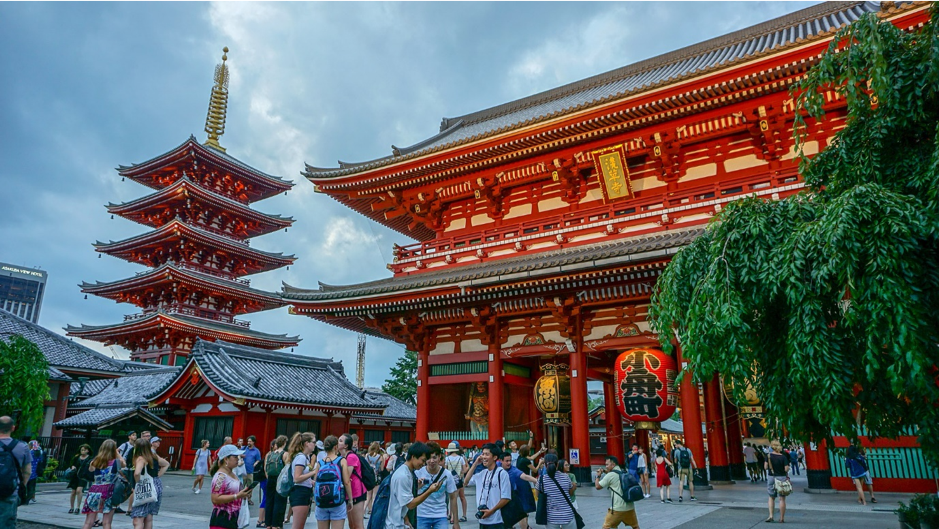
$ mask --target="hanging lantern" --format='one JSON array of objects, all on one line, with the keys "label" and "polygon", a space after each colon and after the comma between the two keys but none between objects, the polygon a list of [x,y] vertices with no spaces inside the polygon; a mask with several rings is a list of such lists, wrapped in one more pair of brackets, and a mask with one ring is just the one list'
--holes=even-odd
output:
[{"label": "hanging lantern", "polygon": [[744,396],[743,401],[738,402],[734,394],[734,385],[732,380],[722,378],[722,387],[724,395],[729,402],[735,404],[738,408],[738,413],[742,419],[755,419],[758,421],[763,418],[763,408],[761,400],[752,382],[748,381],[744,390]]},{"label": "hanging lantern", "polygon": [[663,421],[673,415],[678,404],[678,393],[675,384],[678,369],[672,357],[657,349],[638,348],[625,351],[618,356],[615,363],[616,404],[623,417],[638,424],[650,422],[655,423]]},{"label": "hanging lantern", "polygon": [[568,366],[564,364],[547,364],[541,367],[543,374],[537,381],[534,388],[534,396],[536,407],[545,415],[545,425],[565,425],[570,424],[571,398],[570,393],[570,378],[567,374]]}]

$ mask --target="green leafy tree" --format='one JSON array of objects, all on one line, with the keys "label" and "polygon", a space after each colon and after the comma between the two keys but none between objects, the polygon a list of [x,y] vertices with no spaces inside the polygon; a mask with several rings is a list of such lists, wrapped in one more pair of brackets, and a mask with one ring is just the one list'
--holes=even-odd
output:
[{"label": "green leafy tree", "polygon": [[417,353],[414,351],[406,350],[403,356],[398,359],[395,365],[390,372],[390,377],[385,381],[381,390],[405,402],[415,405],[417,392]]},{"label": "green leafy tree", "polygon": [[43,401],[49,398],[48,374],[48,364],[42,351],[32,342],[19,335],[12,335],[6,340],[0,338],[0,415],[17,416],[17,428],[21,431],[37,431],[41,428],[44,416]]},{"label": "green leafy tree", "polygon": [[801,440],[827,439],[833,434],[894,437],[915,426],[927,459],[939,463],[939,242],[939,45],[933,5],[930,24],[911,34],[870,15],[841,30],[820,62],[793,91],[797,101],[796,136],[798,146],[824,117],[825,90],[837,89],[847,101],[847,124],[824,151],[800,163],[807,191],[775,203],[752,199],[736,201],[715,217],[702,236],[678,253],[660,279],[650,312],[653,325],[667,350],[676,339],[698,380],[705,380],[717,371],[741,390],[752,381],[763,398],[771,434],[787,433]]}]

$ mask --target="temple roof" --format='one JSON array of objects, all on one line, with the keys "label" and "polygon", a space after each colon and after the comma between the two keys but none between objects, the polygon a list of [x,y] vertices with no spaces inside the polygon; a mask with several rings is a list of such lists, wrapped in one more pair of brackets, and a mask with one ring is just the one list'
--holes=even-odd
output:
[{"label": "temple roof", "polygon": [[117,169],[120,175],[138,180],[149,187],[159,188],[140,178],[169,165],[182,162],[188,158],[216,164],[229,170],[241,177],[251,181],[265,189],[257,199],[262,199],[288,190],[294,186],[293,182],[264,173],[216,149],[211,148],[199,143],[194,136],[190,136],[187,140],[174,149],[146,161],[128,166],[119,166]]},{"label": "temple roof", "polygon": [[637,263],[657,257],[673,254],[696,238],[704,229],[703,225],[690,228],[673,230],[571,247],[550,251],[538,252],[469,265],[446,267],[438,271],[429,271],[409,276],[394,277],[363,283],[340,286],[321,284],[319,289],[302,289],[283,283],[283,298],[288,301],[307,302],[324,302],[334,300],[354,300],[366,297],[378,297],[391,294],[455,287],[462,288],[494,284],[575,271],[598,268],[614,264]]},{"label": "temple roof", "polygon": [[242,203],[203,187],[185,175],[172,184],[156,192],[137,199],[119,204],[110,203],[106,206],[109,212],[149,226],[158,227],[158,225],[134,214],[148,207],[159,206],[179,197],[187,199],[190,195],[215,204],[229,211],[242,218],[259,222],[265,228],[247,235],[252,237],[290,226],[295,220],[291,217],[286,217],[259,212]]},{"label": "temple roof", "polygon": [[173,430],[173,425],[158,417],[146,409],[138,406],[123,406],[119,407],[102,407],[90,409],[54,423],[54,427],[62,429],[79,429],[100,430],[133,417],[138,417],[162,430]]},{"label": "temple roof", "polygon": [[[443,118],[438,134],[409,147],[399,148],[393,146],[393,155],[359,163],[339,163],[339,168],[319,168],[307,165],[304,175],[314,181],[351,175],[454,147],[621,99],[740,63],[828,37],[843,26],[852,23],[867,13],[882,12],[881,2],[827,2],[614,70],[498,106],[453,118]],[[886,12],[898,9],[890,2],[883,5]],[[908,8],[912,3],[900,3]]]},{"label": "temple roof", "polygon": [[96,394],[81,402],[78,406],[83,407],[118,406],[144,406],[148,404],[150,397],[157,394],[170,384],[180,372],[181,368],[163,366],[150,371],[128,375],[107,381],[107,385]]},{"label": "temple roof", "polygon": [[50,366],[55,370],[54,374],[58,377],[62,370],[115,375],[128,373],[152,367],[143,364],[113,359],[36,324],[5,311],[0,310],[0,334],[6,335],[17,334],[36,344],[44,354]]},{"label": "temple roof", "polygon": [[355,386],[345,377],[341,362],[325,359],[280,352],[273,352],[219,341],[215,342],[197,340],[189,357],[189,361],[175,382],[150,399],[155,403],[171,397],[172,388],[182,380],[188,385],[188,375],[195,366],[206,383],[231,398],[248,401],[293,404],[312,407],[353,409],[380,414],[386,405],[367,397],[366,392]]},{"label": "temple roof", "polygon": [[182,331],[203,338],[237,340],[258,345],[269,345],[275,347],[286,347],[295,345],[300,341],[300,337],[281,334],[270,334],[252,330],[248,328],[201,318],[166,312],[160,309],[116,324],[93,326],[83,324],[79,327],[69,325],[66,330],[69,335],[100,341],[107,341],[124,334],[135,334],[155,329],[170,328]]},{"label": "temple roof", "polygon": [[416,418],[417,410],[416,406],[407,403],[377,388],[366,388],[366,394],[369,399],[387,406],[382,414],[378,415],[374,414],[356,414],[355,416],[361,419],[371,418],[383,420],[398,420],[408,422],[415,422]]},{"label": "temple roof", "polygon": [[80,382],[71,382],[70,391],[69,397],[72,399],[86,399],[95,396],[109,386],[113,379],[97,379],[87,381],[83,388]]},{"label": "temple roof", "polygon": [[[159,228],[119,241],[110,241],[106,243],[98,241],[94,244],[97,251],[125,258],[124,255],[149,244],[157,244],[167,241],[177,239],[182,235],[199,242],[210,248],[219,248],[237,255],[253,259],[263,267],[247,273],[257,273],[274,269],[290,264],[296,260],[296,256],[258,250],[238,241],[221,236],[176,219]],[[126,258],[132,257],[128,254]]]},{"label": "temple roof", "polygon": [[278,293],[273,293],[253,288],[239,281],[231,280],[213,276],[193,269],[183,268],[174,263],[166,263],[158,267],[142,272],[131,277],[110,282],[103,282],[97,281],[93,283],[84,282],[80,285],[82,292],[94,294],[105,298],[116,299],[121,294],[131,289],[142,288],[162,283],[177,282],[189,282],[204,292],[209,293],[216,291],[246,299],[262,302],[264,306],[263,310],[281,307],[285,305]]}]

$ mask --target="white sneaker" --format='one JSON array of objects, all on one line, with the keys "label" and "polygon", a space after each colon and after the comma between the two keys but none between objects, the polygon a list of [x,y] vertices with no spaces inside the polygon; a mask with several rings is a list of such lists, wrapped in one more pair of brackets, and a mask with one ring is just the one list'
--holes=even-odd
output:
[{"label": "white sneaker", "polygon": [[645,493],[644,498],[648,498],[652,496],[650,494],[646,494]]},{"label": "white sneaker", "polygon": [[200,494],[201,490],[202,489],[196,489],[195,492],[195,494]]}]

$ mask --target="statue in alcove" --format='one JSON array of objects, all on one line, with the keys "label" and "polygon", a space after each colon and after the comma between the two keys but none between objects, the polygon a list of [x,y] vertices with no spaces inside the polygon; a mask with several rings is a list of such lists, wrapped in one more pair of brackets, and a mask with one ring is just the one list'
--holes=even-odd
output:
[{"label": "statue in alcove", "polygon": [[488,432],[489,414],[488,384],[484,382],[476,382],[471,385],[468,409],[465,418],[470,421],[470,432]]}]

